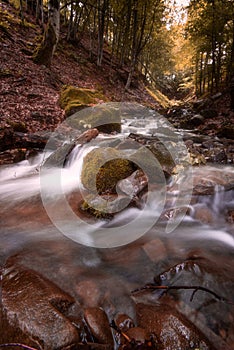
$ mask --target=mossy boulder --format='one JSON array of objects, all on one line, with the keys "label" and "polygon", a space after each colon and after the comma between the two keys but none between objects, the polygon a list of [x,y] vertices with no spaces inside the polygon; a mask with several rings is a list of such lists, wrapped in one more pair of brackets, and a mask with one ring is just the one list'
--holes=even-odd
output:
[{"label": "mossy boulder", "polygon": [[135,164],[129,160],[122,157],[121,152],[115,149],[108,147],[102,148],[95,149],[90,152],[86,155],[84,159],[83,164],[81,175],[81,181],[85,188],[92,192],[98,192],[98,194],[109,193],[116,193],[116,186],[119,181],[131,175],[136,169]]},{"label": "mossy boulder", "polygon": [[66,122],[73,128],[80,130],[85,130],[91,128],[96,128],[101,132],[106,133],[121,132],[121,117],[120,112],[118,107],[116,108],[116,103],[104,103],[97,105],[84,109],[84,103],[82,106],[83,109],[69,117]]},{"label": "mossy boulder", "polygon": [[101,101],[105,100],[105,98],[102,93],[95,90],[82,88],[78,88],[73,86],[64,86],[61,91],[60,96],[60,101],[59,99],[60,106],[65,110],[65,114],[67,118],[68,117],[84,108],[91,106],[100,102]]},{"label": "mossy boulder", "polygon": [[172,175],[173,172],[176,165],[175,161],[173,158],[173,156],[169,150],[163,143],[159,141],[160,142],[156,142],[147,147],[152,153],[159,163],[161,167],[165,174]]}]

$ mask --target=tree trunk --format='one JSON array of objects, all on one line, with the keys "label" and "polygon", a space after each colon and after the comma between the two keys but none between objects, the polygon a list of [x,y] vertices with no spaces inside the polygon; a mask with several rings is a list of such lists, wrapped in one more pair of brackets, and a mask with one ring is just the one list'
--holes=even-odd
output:
[{"label": "tree trunk", "polygon": [[214,88],[216,88],[216,53],[215,55],[216,49],[216,43],[215,26],[215,0],[212,0],[212,35],[211,39],[212,49],[212,56],[211,54],[212,60],[212,70],[211,87],[211,93],[215,92],[214,91]]},{"label": "tree trunk", "polygon": [[33,59],[34,62],[38,64],[44,65],[48,67],[52,66],[51,65],[52,58],[56,48],[59,39],[60,23],[60,1],[58,0],[50,0],[48,5],[49,13],[49,18],[44,34],[43,39],[41,43],[34,54]]},{"label": "tree trunk", "polygon": [[98,3],[98,44],[97,65],[101,67],[103,55],[104,37],[105,25],[106,14],[109,4],[109,0],[105,0],[101,1],[99,0]]}]

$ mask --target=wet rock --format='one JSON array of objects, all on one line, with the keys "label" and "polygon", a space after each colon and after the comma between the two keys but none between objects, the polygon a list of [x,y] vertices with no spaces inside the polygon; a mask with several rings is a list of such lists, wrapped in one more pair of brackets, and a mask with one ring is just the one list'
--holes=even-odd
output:
[{"label": "wet rock", "polygon": [[205,206],[195,206],[194,209],[193,217],[195,220],[199,220],[202,223],[206,224],[210,224],[214,223],[214,217],[211,210]]},{"label": "wet rock", "polygon": [[81,299],[82,304],[86,306],[87,307],[97,307],[100,301],[101,297],[101,293],[100,289],[97,284],[94,281],[90,280],[86,280],[79,282],[76,287],[76,291],[79,297],[79,299]]},{"label": "wet rock", "polygon": [[82,202],[80,206],[81,211],[91,215],[96,218],[109,220],[113,218],[115,214],[121,211],[126,208],[130,205],[137,205],[139,201],[138,199],[131,200],[128,196],[122,195],[117,196],[116,194],[109,194],[97,196],[90,194],[85,197],[85,201]]},{"label": "wet rock", "polygon": [[201,125],[204,121],[204,117],[203,116],[199,114],[195,114],[188,122],[188,124],[194,127]]},{"label": "wet rock", "polygon": [[227,211],[226,218],[227,222],[230,222],[228,223],[233,224],[234,222],[234,208],[232,209],[228,209]]},{"label": "wet rock", "polygon": [[180,206],[182,207],[178,207],[174,208],[174,207],[167,209],[161,214],[160,219],[164,221],[166,220],[166,221],[170,220],[171,221],[178,220],[186,215],[190,215],[191,209],[189,206]]},{"label": "wet rock", "polygon": [[121,118],[120,113],[113,103],[105,103],[97,105],[88,108],[84,108],[88,106],[78,107],[83,109],[76,113],[68,114],[72,115],[66,120],[72,128],[80,130],[88,129],[93,128],[97,128],[100,132],[107,133],[117,133],[121,132]]},{"label": "wet rock", "polygon": [[160,239],[156,238],[148,242],[143,245],[143,249],[149,258],[152,262],[157,262],[165,258],[167,254],[166,248],[165,247],[163,243]]},{"label": "wet rock", "polygon": [[232,172],[218,169],[211,168],[208,174],[206,175],[202,173],[202,167],[201,170],[197,172],[194,176],[193,181],[193,194],[198,195],[211,195],[219,191],[226,190],[231,190],[234,186],[234,176]]},{"label": "wet rock", "polygon": [[215,109],[209,108],[205,109],[202,109],[200,112],[201,115],[206,119],[210,119],[217,118],[218,114],[218,113]]},{"label": "wet rock", "polygon": [[[160,171],[164,172],[163,182],[171,176],[175,170],[176,166],[179,164],[184,163],[188,164],[189,160],[187,149],[184,143],[180,137],[169,128],[159,128],[166,130],[159,139],[158,135],[154,136],[150,136],[133,133],[129,134],[129,138],[133,139],[141,144],[146,146],[139,148],[137,152],[131,156],[131,159],[136,160],[136,163],[140,161],[140,166],[147,175],[153,173],[154,177],[152,177],[153,182],[155,176],[155,182],[162,182]],[[150,151],[155,159],[153,159],[148,151]]]},{"label": "wet rock", "polygon": [[96,192],[100,194],[105,192],[110,193],[116,193],[116,186],[117,182],[129,176],[136,170],[135,166],[132,162],[127,159],[123,158],[121,152],[113,148],[106,147],[104,148],[94,149],[86,155],[83,161],[83,166],[81,175],[81,179],[82,183],[88,190],[92,192]]},{"label": "wet rock", "polygon": [[117,326],[121,331],[125,332],[129,329],[133,327],[134,327],[134,322],[132,318],[125,314],[120,314],[116,316],[115,322]]},{"label": "wet rock", "polygon": [[148,179],[147,177],[141,169],[138,169],[131,175],[129,177],[119,181],[117,185],[117,189],[126,194],[132,198],[138,195],[143,189],[147,187],[148,183]]},{"label": "wet rock", "polygon": [[[136,343],[143,344],[148,340],[150,340],[150,335],[144,328],[138,327],[134,327],[129,329],[125,332],[125,335],[130,339],[128,340],[132,340]],[[129,343],[129,341],[128,341],[122,336],[120,340],[120,343],[123,344]]]},{"label": "wet rock", "polygon": [[197,348],[201,350],[206,350],[210,349],[214,350],[215,348],[196,327],[181,314],[171,307],[172,306],[162,304],[158,305],[151,305],[137,304],[136,306],[137,318],[138,326],[143,328],[151,334],[155,334],[160,343],[162,349],[172,350],[179,349],[193,349]]},{"label": "wet rock", "polygon": [[169,149],[164,146],[161,142],[157,142],[157,143],[150,145],[148,148],[153,154],[156,159],[160,164],[162,168],[162,169],[166,174],[171,175],[176,165],[175,161],[172,156],[173,152],[172,154]]},{"label": "wet rock", "polygon": [[75,146],[75,142],[71,142],[73,143],[67,143],[63,145],[60,147],[47,158],[44,163],[43,166],[48,168],[53,167],[62,167],[65,165],[67,158]]},{"label": "wet rock", "polygon": [[113,345],[113,339],[112,334],[107,316],[103,309],[96,307],[92,307],[94,308],[86,308],[84,311],[84,316],[88,326],[93,336],[94,336],[98,343],[105,344],[109,344]]},{"label": "wet rock", "polygon": [[27,151],[25,148],[21,148],[17,149],[13,149],[5,151],[0,153],[0,165],[6,164],[10,164],[15,163],[22,161],[26,159]]},{"label": "wet rock", "polygon": [[220,148],[214,148],[212,154],[213,152],[211,159],[213,161],[217,163],[224,164],[226,164],[228,159],[227,154],[226,154],[224,149]]},{"label": "wet rock", "polygon": [[66,316],[69,312],[70,307],[75,303],[74,299],[54,284],[35,271],[16,265],[7,264],[3,270],[2,281],[2,314],[0,342],[22,342],[37,347],[39,346],[44,349],[58,349],[79,341],[79,335],[76,329]]},{"label": "wet rock", "polygon": [[[89,142],[93,139],[97,137],[99,133],[97,129],[94,128],[86,131],[81,134],[77,135],[76,136],[73,140],[67,143],[65,143],[56,149],[45,161],[43,165],[45,167],[63,167],[66,163],[68,159],[70,154],[74,148],[74,147],[78,145],[82,145]],[[49,149],[48,145],[47,146]]]}]

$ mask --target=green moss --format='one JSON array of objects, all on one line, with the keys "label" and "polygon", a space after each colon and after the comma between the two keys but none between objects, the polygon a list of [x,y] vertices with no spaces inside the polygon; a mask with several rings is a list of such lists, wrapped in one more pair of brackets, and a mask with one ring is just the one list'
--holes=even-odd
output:
[{"label": "green moss", "polygon": [[105,97],[99,92],[95,90],[87,89],[83,88],[79,88],[72,86],[64,86],[61,92],[59,101],[60,105],[65,111],[66,116],[69,116],[83,108],[96,104],[101,100],[105,100]]},{"label": "green moss", "polygon": [[39,45],[36,48],[33,55],[33,59],[34,63],[44,65],[47,67],[50,67],[54,48],[56,44],[56,35],[53,27],[50,22],[49,22],[45,31],[43,39]]},{"label": "green moss", "polygon": [[109,104],[101,104],[91,108],[87,108],[79,113],[71,117],[70,124],[73,127],[79,129],[93,128],[97,128],[100,132],[107,133],[117,132],[121,132],[121,118],[119,112]]},{"label": "green moss", "polygon": [[[20,22],[19,18],[15,17],[10,13],[6,11],[4,11],[0,9],[0,18],[1,16],[0,25],[0,29],[3,31],[7,31],[11,26],[12,25],[20,24],[21,20]],[[9,33],[10,35],[10,32]]]},{"label": "green moss", "polygon": [[81,210],[86,212],[97,219],[105,219],[105,220],[113,218],[113,214],[106,212],[105,208],[100,208],[99,210],[92,207],[92,203],[91,205],[86,201],[85,201],[81,204],[80,208]]},{"label": "green moss", "polygon": [[99,91],[87,89],[72,87],[74,86],[68,86],[63,88],[60,98],[60,105],[65,111],[67,117],[71,116],[69,119],[69,123],[71,127],[81,130],[89,128],[96,128],[100,131],[106,133],[117,132],[121,132],[121,119],[119,111],[114,105],[110,103],[106,103],[98,104],[101,100],[103,102],[105,99],[104,95]]},{"label": "green moss", "polygon": [[8,124],[12,127],[15,132],[19,132],[26,133],[28,131],[26,126],[24,122],[18,121],[20,122],[10,121],[8,119]]},{"label": "green moss", "polygon": [[153,91],[148,88],[146,88],[147,92],[164,108],[169,108],[173,106],[171,105],[175,105],[175,101],[172,101],[168,99],[168,97],[163,94],[163,93],[156,89]]},{"label": "green moss", "polygon": [[97,191],[99,194],[106,193],[116,193],[116,185],[118,181],[123,179],[129,176],[133,173],[136,168],[133,162],[129,161],[128,159],[124,159],[120,157],[121,155],[119,151],[115,149],[107,147],[108,148],[101,148],[95,149],[88,153],[84,159],[81,177],[82,184],[89,190],[93,192]]},{"label": "green moss", "polygon": [[15,9],[19,10],[20,8],[20,0],[11,0],[9,1],[11,5],[15,7]]},{"label": "green moss", "polygon": [[[0,69],[0,78],[5,78],[13,76],[15,74],[9,69]],[[1,23],[0,26],[1,28]]]}]

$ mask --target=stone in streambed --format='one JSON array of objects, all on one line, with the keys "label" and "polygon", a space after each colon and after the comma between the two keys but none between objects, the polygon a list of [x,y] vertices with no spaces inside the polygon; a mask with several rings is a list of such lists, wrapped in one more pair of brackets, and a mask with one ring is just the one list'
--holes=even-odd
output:
[{"label": "stone in streambed", "polygon": [[188,121],[188,125],[194,127],[196,127],[204,123],[204,118],[203,116],[199,114],[195,114],[195,115],[191,117],[192,118]]},{"label": "stone in streambed", "polygon": [[55,349],[62,348],[79,341],[79,335],[76,328],[72,324],[66,316],[70,308],[76,302],[71,296],[64,292],[57,286],[36,272],[21,266],[8,264],[3,270],[2,275],[2,319],[0,323],[0,342],[22,342],[32,346],[50,350]]},{"label": "stone in streambed", "polygon": [[129,176],[133,173],[135,169],[135,165],[129,160],[124,158],[120,151],[110,147],[101,148],[95,149],[88,153],[85,157],[83,161],[83,165],[81,175],[81,181],[85,188],[92,192],[97,192],[98,194],[107,193],[116,193],[116,184],[121,180]]},{"label": "stone in streambed", "polygon": [[119,181],[117,185],[117,188],[122,192],[126,194],[130,197],[132,198],[136,196],[143,190],[147,187],[148,183],[148,179],[147,177],[141,169],[139,169],[129,176],[129,177]]},{"label": "stone in streambed", "polygon": [[77,136],[70,142],[69,143],[65,143],[58,148],[47,158],[43,164],[43,166],[48,168],[53,167],[64,167],[65,164],[68,159],[70,154],[74,148],[74,147],[78,145],[82,145],[89,142],[93,139],[97,137],[99,133],[97,129],[93,128],[88,130]]},{"label": "stone in streambed", "polygon": [[125,332],[129,329],[133,327],[134,327],[134,322],[132,318],[125,314],[118,314],[116,317],[115,322],[117,326],[121,331]]},{"label": "stone in streambed", "polygon": [[234,224],[234,208],[230,208],[227,210],[226,217],[226,221],[230,223],[230,224]]},{"label": "stone in streambed", "polygon": [[107,316],[103,309],[102,309],[98,307],[93,307],[91,308],[86,308],[84,311],[84,317],[87,324],[93,336],[94,336],[98,343],[103,344],[109,344],[114,345],[113,340],[112,334]]},{"label": "stone in streambed", "polygon": [[97,195],[95,195],[90,194],[85,196],[85,201],[83,201],[79,207],[80,210],[92,216],[97,219],[100,219],[109,220],[113,218],[115,214],[126,208],[130,203],[135,204],[136,201],[131,201],[126,195],[108,194],[104,195],[106,194],[95,196]]},{"label": "stone in streambed", "polygon": [[195,206],[194,209],[193,218],[196,220],[200,221],[202,223],[206,224],[210,224],[214,223],[214,216],[212,212],[208,207],[200,205],[201,206]]},{"label": "stone in streambed", "polygon": [[156,238],[148,242],[143,245],[143,249],[149,258],[152,262],[157,262],[165,258],[167,254],[166,248],[165,247],[163,243],[160,239]]},{"label": "stone in streambed", "polygon": [[91,280],[85,280],[80,282],[79,282],[76,287],[76,291],[79,297],[79,299],[81,299],[83,305],[85,305],[87,307],[97,307],[101,300],[101,291],[97,283]]},{"label": "stone in streambed", "polygon": [[[144,328],[138,327],[135,327],[131,328],[125,332],[124,331],[125,337],[123,335],[121,336],[119,341],[121,346],[120,349],[123,350],[125,349],[125,345],[129,344],[131,341],[135,346],[129,348],[132,349],[136,348],[137,350],[137,346],[143,346],[144,343],[147,349],[148,348],[146,345],[149,341],[151,345],[150,339],[151,337],[150,335]],[[150,345],[149,349],[151,348],[156,350],[158,348],[152,347]],[[129,340],[126,339],[127,336]]]},{"label": "stone in streambed", "polygon": [[233,189],[234,187],[234,174],[230,171],[223,169],[210,169],[209,174],[203,174],[201,169],[201,173],[196,173],[193,179],[193,194],[196,195],[211,195],[215,193],[223,190],[227,191]]},{"label": "stone in streambed", "polygon": [[215,348],[197,328],[181,314],[172,307],[164,304],[156,305],[146,305],[140,303],[136,305],[137,319],[138,326],[143,328],[151,334],[155,334],[160,343],[161,349],[173,350],[178,349],[191,349],[210,350],[214,350]]}]

